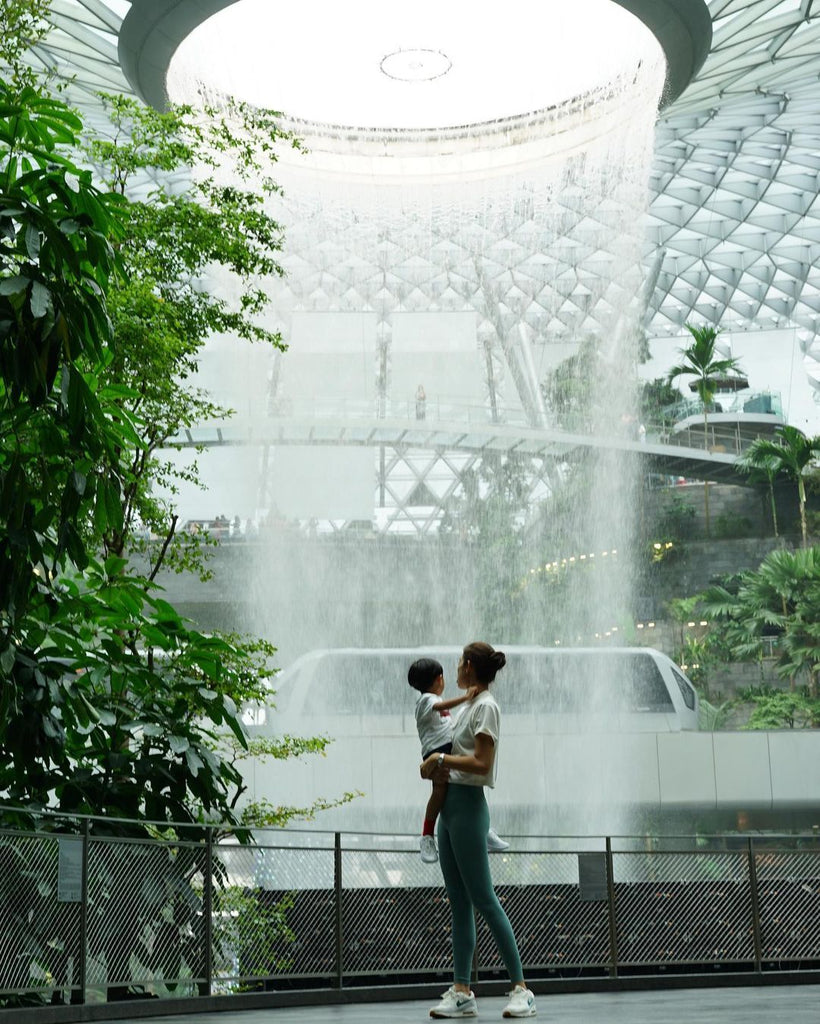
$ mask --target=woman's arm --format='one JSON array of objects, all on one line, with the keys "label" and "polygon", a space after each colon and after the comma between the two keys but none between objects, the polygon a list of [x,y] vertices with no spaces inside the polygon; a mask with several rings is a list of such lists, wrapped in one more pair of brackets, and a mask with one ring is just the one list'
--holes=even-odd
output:
[{"label": "woman's arm", "polygon": [[436,777],[434,773],[446,770],[448,775],[450,770],[458,770],[473,774],[484,775],[490,772],[494,761],[495,751],[494,741],[488,734],[478,733],[475,738],[474,752],[470,755],[461,755],[445,754],[439,769],[439,754],[433,753],[427,757],[420,767],[421,778],[431,779]]}]

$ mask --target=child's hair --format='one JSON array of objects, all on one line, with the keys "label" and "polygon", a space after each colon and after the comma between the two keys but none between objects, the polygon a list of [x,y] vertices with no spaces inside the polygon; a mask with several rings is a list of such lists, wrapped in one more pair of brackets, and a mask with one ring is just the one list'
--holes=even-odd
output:
[{"label": "child's hair", "polygon": [[471,662],[477,678],[480,683],[489,684],[495,679],[497,672],[505,666],[506,662],[505,654],[501,651],[496,650],[489,644],[477,641],[466,645],[463,650],[463,660]]},{"label": "child's hair", "polygon": [[437,678],[443,674],[443,667],[437,660],[429,658],[421,658],[414,662],[408,670],[408,681],[409,685],[420,692],[424,693],[429,691]]}]

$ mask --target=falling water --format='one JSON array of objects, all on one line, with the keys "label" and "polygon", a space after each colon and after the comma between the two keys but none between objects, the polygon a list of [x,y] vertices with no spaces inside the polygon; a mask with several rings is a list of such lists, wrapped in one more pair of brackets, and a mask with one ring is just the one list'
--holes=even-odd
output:
[{"label": "falling water", "polygon": [[[272,322],[292,348],[281,358],[216,341],[203,363],[203,375],[216,396],[256,426],[269,414],[313,422],[313,444],[248,448],[240,480],[233,455],[207,469],[209,509],[241,518],[247,543],[220,551],[219,570],[232,593],[224,624],[265,635],[279,645],[282,666],[314,648],[456,645],[481,636],[497,644],[578,645],[626,642],[635,609],[637,489],[636,462],[617,446],[637,439],[635,370],[642,322],[643,233],[653,130],[664,70],[648,63],[604,89],[544,115],[444,134],[435,142],[387,131],[351,139],[341,131],[302,125],[311,154],[282,161],[276,172],[286,189],[276,216],[287,227],[284,282],[271,281]],[[464,433],[491,434],[493,425],[584,434],[595,440],[590,447],[566,445],[546,460],[453,447],[315,445],[339,436],[339,421],[414,420],[417,384],[426,391],[425,423],[461,421]],[[605,790],[603,766],[571,764],[550,785],[595,793],[598,812],[617,797]],[[502,827],[522,833],[550,827],[549,819],[522,822],[509,812]],[[397,712],[411,699],[398,679]],[[603,703],[617,680],[605,679],[599,691]]]}]

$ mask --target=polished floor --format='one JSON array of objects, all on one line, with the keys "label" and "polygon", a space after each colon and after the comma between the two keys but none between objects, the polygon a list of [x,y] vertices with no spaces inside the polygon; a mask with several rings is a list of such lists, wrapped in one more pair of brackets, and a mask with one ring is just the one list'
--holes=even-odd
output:
[{"label": "polished floor", "polygon": [[[760,986],[545,995],[538,997],[538,1020],[560,1024],[718,1024],[796,1024],[820,1022],[820,985]],[[244,1011],[225,1009],[219,1012],[142,1018],[156,1024],[311,1024],[378,1024],[389,1021],[410,1024],[427,1021],[430,1000],[420,1001],[258,1009]],[[479,998],[479,1021],[501,1020],[501,1012],[506,1000],[502,997]],[[137,1024],[137,1017],[123,1021],[121,1017],[117,1024]]]}]

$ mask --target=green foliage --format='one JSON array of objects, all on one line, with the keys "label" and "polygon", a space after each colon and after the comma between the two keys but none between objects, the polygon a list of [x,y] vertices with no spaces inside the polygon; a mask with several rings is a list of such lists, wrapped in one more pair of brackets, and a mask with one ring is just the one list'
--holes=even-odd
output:
[{"label": "green foliage", "polygon": [[237,969],[244,978],[265,977],[288,968],[293,960],[284,953],[298,938],[288,924],[288,911],[294,907],[298,895],[294,891],[276,900],[266,889],[249,890],[238,886],[229,886],[221,889],[215,899],[214,945],[218,971],[230,977]]},{"label": "green foliage", "polygon": [[764,688],[756,688],[750,691],[745,691],[739,695],[739,701],[753,704],[753,709],[743,729],[756,730],[814,728],[820,727],[820,700],[810,696],[803,690],[790,692]]},{"label": "green foliage", "polygon": [[582,430],[586,428],[600,359],[598,339],[591,334],[582,338],[577,352],[560,363],[548,374],[541,387],[547,406],[555,416],[559,425],[568,430]]},{"label": "green foliage", "polygon": [[682,362],[671,368],[667,376],[669,384],[680,376],[692,377],[697,393],[704,407],[704,420],[707,408],[713,401],[718,380],[739,370],[738,360],[734,358],[716,358],[716,340],[721,330],[710,325],[697,326],[685,324],[693,339],[689,346],[679,351]]},{"label": "green foliage", "polygon": [[8,82],[13,81],[20,85],[36,85],[36,74],[28,63],[28,57],[32,48],[43,38],[49,27],[45,19],[51,5],[51,0],[3,0],[0,10],[0,79]]},{"label": "green foliage", "polygon": [[808,510],[806,514],[807,529],[809,534],[813,536],[820,534],[820,510]]},{"label": "green foliage", "polygon": [[[153,315],[164,290],[175,291],[171,277],[151,278],[149,259],[130,234],[142,216],[122,195],[102,192],[72,159],[82,125],[63,104],[29,87],[0,85],[0,801],[35,811],[43,805],[74,813],[160,821],[237,823],[244,784],[236,759],[248,745],[240,715],[243,701],[271,700],[263,680],[270,677],[271,644],[228,636],[207,636],[191,628],[160,595],[150,579],[133,574],[123,553],[131,526],[154,479],[150,457],[163,432],[203,408],[190,403],[175,422],[169,411],[175,399],[171,378],[194,369],[192,350],[169,338]],[[211,322],[196,299],[181,299],[172,317],[186,331]],[[282,744],[281,756],[323,750],[322,739]],[[122,342],[140,344],[143,375]],[[154,374],[165,374],[169,391],[162,393]],[[133,330],[118,337],[115,324],[131,323]],[[191,281],[179,281],[179,294],[192,294]],[[123,267],[125,253],[133,262],[129,279]],[[112,328],[108,296],[119,314]],[[254,313],[259,306],[253,298],[242,307]],[[248,273],[261,264],[249,260]]]},{"label": "green foliage", "polygon": [[679,540],[671,538],[667,535],[661,539],[646,542],[644,548],[650,567],[667,566],[672,565],[682,560],[686,554],[686,550],[684,546]]},{"label": "green foliage", "polygon": [[[718,382],[721,378],[739,371],[738,361],[733,358],[716,358],[716,340],[721,330],[710,325],[695,326],[691,324],[685,324],[693,340],[688,347],[679,351],[683,361],[669,370],[668,379],[669,383],[681,376],[692,377],[703,408],[704,428],[704,442],[708,447],[708,410],[713,401]],[[708,537],[711,532],[708,481],[704,481],[704,512],[706,533]]]},{"label": "green foliage", "polygon": [[80,122],[61,102],[41,97],[28,86],[18,91],[0,82],[0,520],[5,527],[0,537],[0,627],[6,632],[23,617],[30,602],[67,555],[80,567],[88,558],[81,530],[85,519],[107,525],[119,520],[121,481],[117,453],[125,443],[134,448],[139,443],[130,419],[117,413],[115,397],[122,389],[103,386],[95,369],[107,360],[111,335],[104,294],[120,269],[109,240],[122,232],[121,203],[114,197],[103,194],[92,184],[90,174],[73,165],[63,151],[76,142]]},{"label": "green foliage", "polygon": [[520,536],[528,495],[526,466],[517,460],[486,454],[477,471],[470,470],[462,474],[460,491],[450,503],[442,519],[440,530],[442,535],[455,534],[474,541],[477,564],[477,587],[479,604],[480,630],[492,633],[502,619],[508,619],[522,575],[522,558]]},{"label": "green foliage", "polygon": [[662,428],[672,426],[672,421],[667,418],[665,410],[680,400],[680,392],[665,378],[657,378],[651,381],[645,381],[641,382],[640,399],[640,419],[642,423],[658,425]]},{"label": "green foliage", "polygon": [[707,616],[721,624],[726,644],[738,660],[762,657],[764,636],[779,636],[777,674],[794,682],[800,676],[808,679],[810,696],[815,697],[817,673],[820,669],[820,548],[805,548],[797,551],[777,550],[770,553],[756,570],[742,573],[710,588],[701,595],[701,606]]},{"label": "green foliage", "polygon": [[803,547],[808,546],[808,531],[806,515],[806,477],[820,450],[820,437],[809,438],[797,428],[789,425],[781,425],[776,430],[776,439],[756,438],[738,460],[736,465],[739,472],[763,471],[771,483],[782,474],[797,485]]},{"label": "green foliage", "polygon": [[708,683],[710,672],[719,662],[709,642],[708,636],[687,635],[684,639],[682,645],[673,653],[673,660],[680,664],[693,684],[708,695],[709,690]]},{"label": "green foliage", "polygon": [[748,517],[735,515],[728,513],[721,513],[714,522],[714,536],[719,539],[742,538],[751,536],[753,529],[752,521]]},{"label": "green foliage", "polygon": [[[193,382],[203,344],[214,333],[284,349],[280,336],[260,325],[260,317],[269,303],[266,279],[283,274],[276,257],[283,244],[282,226],[266,212],[266,201],[280,190],[268,172],[275,159],[275,147],[284,140],[298,147],[298,140],[278,127],[275,115],[234,101],[222,110],[173,106],[161,113],[123,96],[102,97],[112,124],[112,137],[87,139],[86,152],[100,179],[117,194],[129,195],[135,182],[147,177],[155,183],[143,198],[129,201],[127,243],[118,248],[129,277],[108,292],[116,346],[107,374],[130,389],[122,407],[143,422],[141,450],[135,452],[124,483],[122,527],[103,534],[106,553],[122,554],[137,548],[153,560],[152,574],[163,560],[174,569],[193,568],[207,579],[203,534],[177,533],[172,501],[182,481],[199,484],[197,463],[182,468],[162,452],[187,427],[230,415]],[[239,298],[234,302],[202,286],[202,280],[213,274],[230,279]],[[147,545],[140,539],[146,530],[168,541],[165,545]],[[187,177],[184,191],[174,184],[180,173]]]},{"label": "green foliage", "polygon": [[692,537],[696,515],[695,506],[677,494],[673,494],[669,501],[665,503],[661,511],[658,524],[659,531],[674,540],[680,540]]}]

